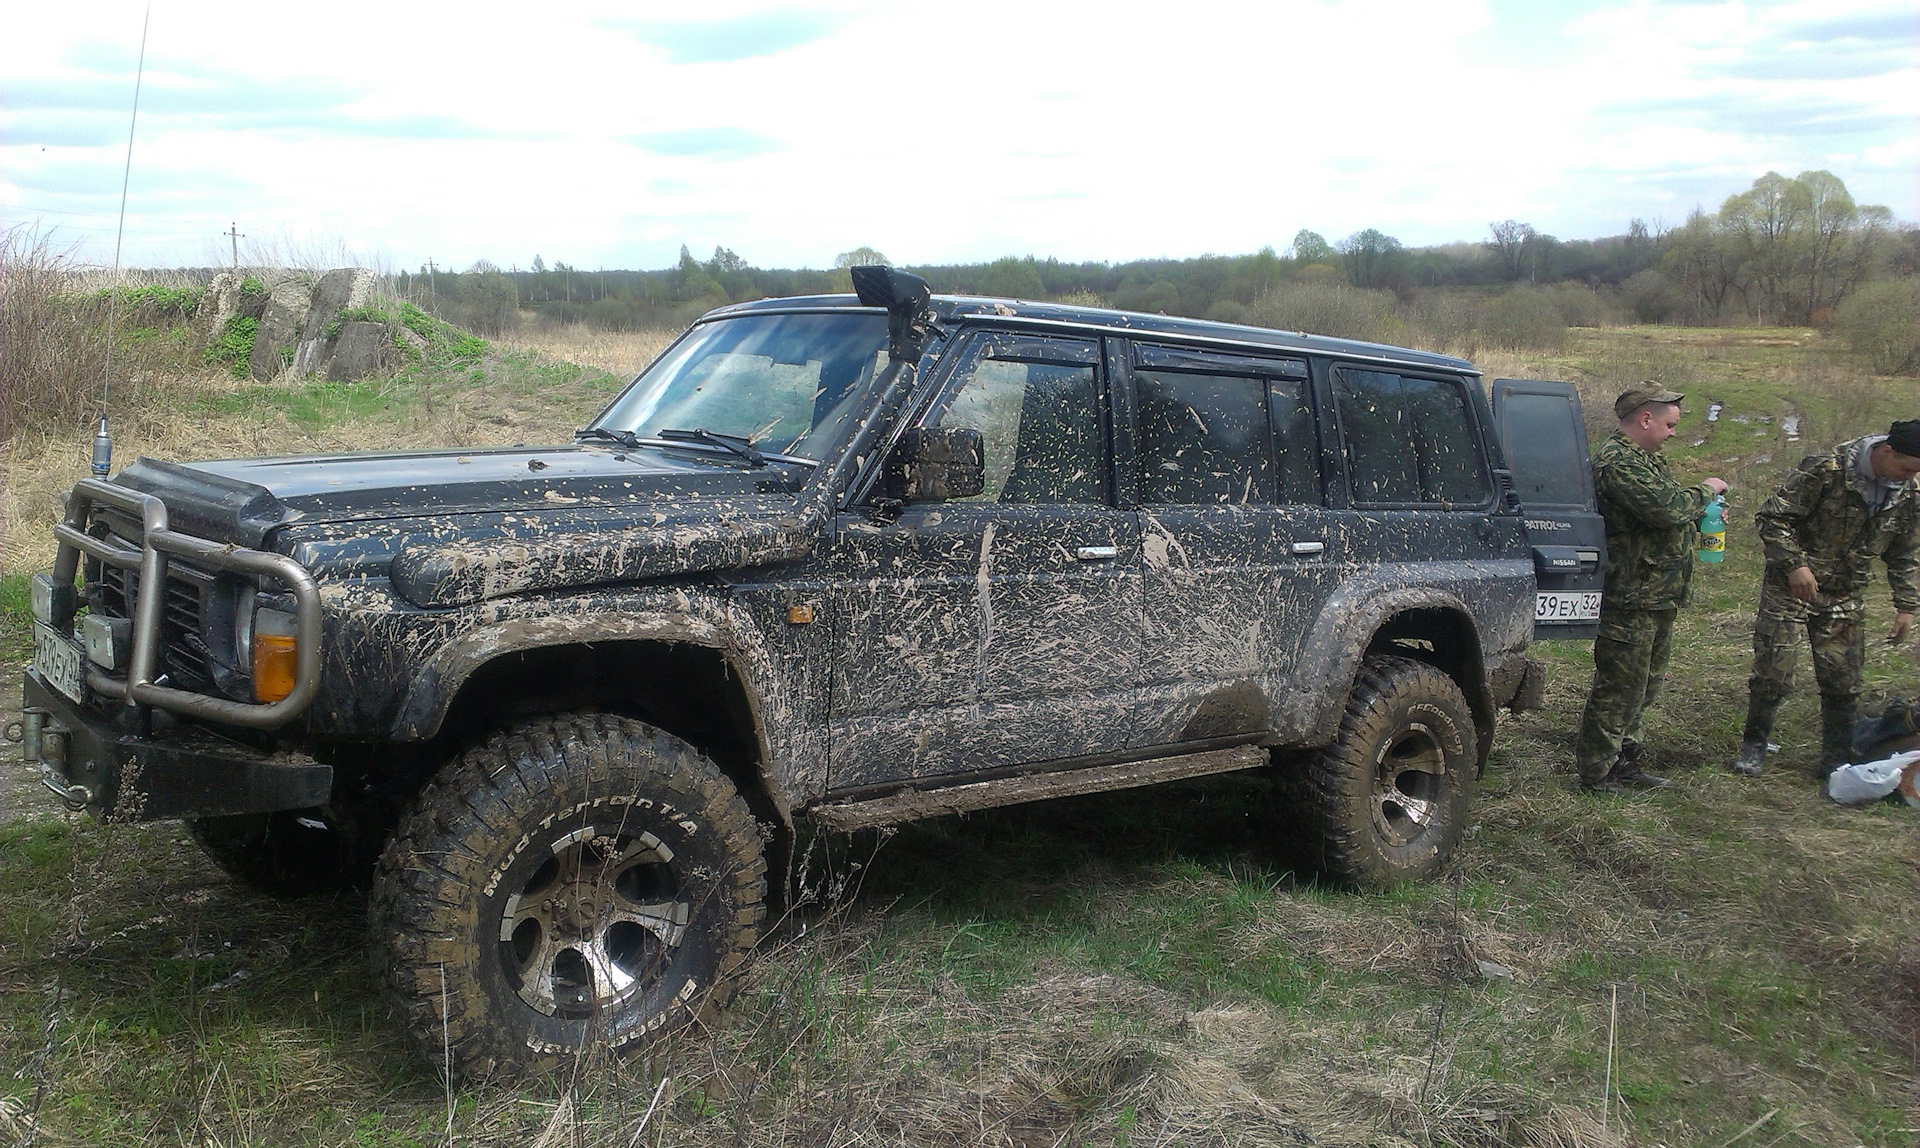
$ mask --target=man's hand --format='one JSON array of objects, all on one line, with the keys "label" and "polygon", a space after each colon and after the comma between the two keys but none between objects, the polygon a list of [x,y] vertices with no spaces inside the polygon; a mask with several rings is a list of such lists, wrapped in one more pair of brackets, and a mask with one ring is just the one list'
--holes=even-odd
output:
[{"label": "man's hand", "polygon": [[1810,567],[1802,566],[1791,570],[1787,577],[1788,588],[1793,598],[1803,602],[1813,602],[1818,594],[1818,583]]},{"label": "man's hand", "polygon": [[1911,627],[1914,615],[1909,612],[1896,613],[1891,631],[1888,636],[1887,641],[1889,645],[1897,645],[1908,637]]},{"label": "man's hand", "polygon": [[1728,484],[1717,477],[1708,477],[1701,482],[1715,495],[1722,495],[1728,490]]}]

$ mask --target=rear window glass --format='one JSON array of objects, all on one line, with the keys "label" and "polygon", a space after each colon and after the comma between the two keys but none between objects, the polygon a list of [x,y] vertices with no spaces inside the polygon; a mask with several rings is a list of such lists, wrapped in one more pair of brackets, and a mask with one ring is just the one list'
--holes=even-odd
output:
[{"label": "rear window glass", "polygon": [[1582,431],[1579,412],[1574,403],[1562,396],[1508,392],[1503,402],[1500,419],[1504,452],[1523,506],[1585,507],[1588,501],[1589,463],[1582,451]]},{"label": "rear window glass", "polygon": [[1435,380],[1389,372],[1342,367],[1335,371],[1335,394],[1346,451],[1349,482],[1356,504],[1476,506],[1486,503],[1492,489],[1481,459],[1464,385],[1456,380]]}]

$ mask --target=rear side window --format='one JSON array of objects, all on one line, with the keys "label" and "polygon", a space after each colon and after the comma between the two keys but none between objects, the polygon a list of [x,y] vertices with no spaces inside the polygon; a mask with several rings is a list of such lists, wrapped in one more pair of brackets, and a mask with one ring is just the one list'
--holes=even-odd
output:
[{"label": "rear side window", "polygon": [[1531,507],[1585,507],[1588,499],[1589,464],[1582,448],[1582,429],[1578,407],[1563,396],[1512,392],[1505,396],[1501,414],[1503,447],[1522,504]]},{"label": "rear side window", "polygon": [[1142,503],[1157,505],[1319,503],[1318,448],[1304,362],[1205,348],[1137,343],[1133,349],[1136,414],[1135,453],[1136,487]]},{"label": "rear side window", "polygon": [[1460,380],[1437,380],[1383,371],[1340,367],[1334,373],[1334,388],[1353,500],[1362,505],[1478,506],[1486,502],[1492,491],[1474,431],[1468,396]]},{"label": "rear side window", "polygon": [[1134,376],[1138,417],[1136,440],[1138,496],[1147,504],[1245,504],[1273,502],[1274,485],[1264,382],[1259,379],[1219,375],[1135,370]]}]

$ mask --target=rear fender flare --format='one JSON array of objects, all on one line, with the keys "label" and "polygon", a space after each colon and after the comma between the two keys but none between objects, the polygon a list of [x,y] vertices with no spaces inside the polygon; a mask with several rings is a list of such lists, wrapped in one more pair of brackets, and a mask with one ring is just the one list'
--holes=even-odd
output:
[{"label": "rear fender flare", "polygon": [[[1462,617],[1469,633],[1478,634],[1472,610],[1456,595],[1429,585],[1410,585],[1379,570],[1347,582],[1322,605],[1301,655],[1295,677],[1299,683],[1323,683],[1319,692],[1303,690],[1294,695],[1296,710],[1284,725],[1308,731],[1311,746],[1328,744],[1337,732],[1350,689],[1369,646],[1384,625],[1395,616],[1414,610],[1444,610]],[[1478,715],[1483,706],[1474,699],[1486,697],[1485,681],[1466,681],[1459,683]],[[1483,654],[1476,641],[1474,649],[1465,652],[1469,663],[1484,677]]]}]

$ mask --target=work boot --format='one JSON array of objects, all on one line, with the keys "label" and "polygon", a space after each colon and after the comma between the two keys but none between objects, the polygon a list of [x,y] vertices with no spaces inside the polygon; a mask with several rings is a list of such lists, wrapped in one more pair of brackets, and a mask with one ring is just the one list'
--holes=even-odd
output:
[{"label": "work boot", "polygon": [[1748,710],[1742,733],[1742,744],[1758,743],[1764,746],[1770,736],[1782,699],[1755,695],[1750,692]]},{"label": "work boot", "polygon": [[1653,790],[1671,788],[1673,783],[1665,778],[1647,773],[1635,762],[1624,757],[1617,760],[1606,776],[1595,782],[1582,784],[1590,792],[1613,793],[1625,793],[1640,790]]},{"label": "work boot", "polygon": [[1759,776],[1768,750],[1768,742],[1763,738],[1759,740],[1743,740],[1740,746],[1737,758],[1729,767],[1732,772],[1745,776]]},{"label": "work boot", "polygon": [[1858,708],[1856,704],[1832,702],[1823,697],[1821,707],[1822,729],[1822,755],[1818,775],[1823,781],[1837,768],[1853,760],[1853,732],[1857,719]]}]

